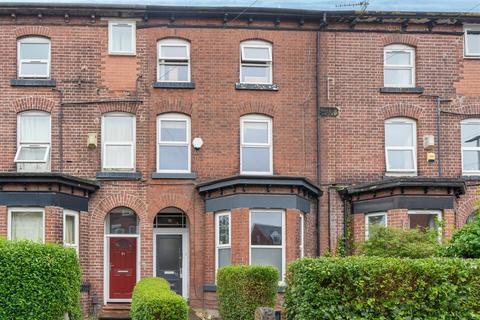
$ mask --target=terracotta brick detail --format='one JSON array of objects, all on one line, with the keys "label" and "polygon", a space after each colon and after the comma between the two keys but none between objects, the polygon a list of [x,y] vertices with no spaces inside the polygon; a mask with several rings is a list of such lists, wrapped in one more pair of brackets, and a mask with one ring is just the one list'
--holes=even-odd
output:
[{"label": "terracotta brick detail", "polygon": [[31,97],[20,98],[13,101],[12,106],[16,113],[31,110],[40,110],[45,111],[51,113],[53,108],[56,106],[56,101],[39,96],[29,96]]},{"label": "terracotta brick detail", "polygon": [[383,37],[382,41],[384,46],[392,44],[403,44],[415,47],[417,46],[419,39],[416,37],[411,35],[403,34],[391,34],[393,35],[388,35]]},{"label": "terracotta brick detail", "polygon": [[49,27],[38,25],[30,25],[28,26],[19,26],[15,28],[15,34],[18,39],[18,37],[31,36],[42,36],[50,38],[51,36],[51,31]]},{"label": "terracotta brick detail", "polygon": [[112,102],[108,103],[103,103],[98,105],[98,107],[101,113],[114,112],[123,112],[130,113],[135,115],[137,112],[141,103],[137,102]]},{"label": "terracotta brick detail", "polygon": [[176,112],[177,113],[182,113],[190,116],[193,112],[193,105],[192,101],[182,98],[165,98],[159,100],[156,106],[156,110],[157,115],[164,113]]},{"label": "terracotta brick detail", "polygon": [[420,118],[422,114],[423,110],[419,107],[415,105],[406,103],[397,103],[395,104],[387,105],[381,109],[384,119],[387,119],[395,117],[406,117],[411,118],[416,120]]},{"label": "terracotta brick detail", "polygon": [[261,114],[269,116],[273,118],[275,116],[276,106],[269,103],[258,101],[251,101],[249,102],[241,103],[238,108],[239,116],[241,116],[249,114]]}]

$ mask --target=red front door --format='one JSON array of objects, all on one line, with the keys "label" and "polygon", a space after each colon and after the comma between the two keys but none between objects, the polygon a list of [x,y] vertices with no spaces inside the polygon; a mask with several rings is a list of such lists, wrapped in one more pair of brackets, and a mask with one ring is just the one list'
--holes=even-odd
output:
[{"label": "red front door", "polygon": [[109,239],[110,249],[110,258],[109,289],[110,299],[131,299],[133,290],[136,283],[136,238],[129,238],[113,237]]}]

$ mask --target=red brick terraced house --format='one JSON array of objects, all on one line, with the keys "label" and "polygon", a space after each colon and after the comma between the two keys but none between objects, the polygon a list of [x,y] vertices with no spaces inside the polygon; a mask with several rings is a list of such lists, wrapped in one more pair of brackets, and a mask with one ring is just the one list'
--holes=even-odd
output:
[{"label": "red brick terraced house", "polygon": [[364,240],[372,223],[406,228],[437,227],[443,239],[476,215],[476,186],[480,178],[480,15],[366,12],[329,12],[277,9],[173,7],[131,5],[0,4],[0,88],[0,155],[0,235],[10,238],[59,243],[77,249],[83,273],[81,296],[84,315],[100,312],[106,305],[130,303],[133,286],[141,277],[165,277],[174,290],[189,300],[191,307],[216,308],[216,269],[229,264],[271,264],[279,269],[282,284],[288,262],[304,256],[317,256]]}]

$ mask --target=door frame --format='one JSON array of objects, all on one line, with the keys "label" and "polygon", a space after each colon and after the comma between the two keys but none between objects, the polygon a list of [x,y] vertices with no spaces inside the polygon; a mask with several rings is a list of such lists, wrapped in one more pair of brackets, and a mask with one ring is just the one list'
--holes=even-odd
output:
[{"label": "door frame", "polygon": [[157,235],[178,235],[182,236],[182,253],[183,251],[182,260],[182,295],[185,299],[189,297],[189,266],[189,231],[188,227],[184,228],[154,228],[153,231],[153,276],[157,278],[157,271],[156,260],[157,256],[156,251],[156,239]]},{"label": "door frame", "polygon": [[131,302],[133,299],[110,299],[110,245],[110,238],[136,238],[136,284],[140,279],[140,234],[105,234],[104,237],[104,304],[107,304],[109,302]]}]

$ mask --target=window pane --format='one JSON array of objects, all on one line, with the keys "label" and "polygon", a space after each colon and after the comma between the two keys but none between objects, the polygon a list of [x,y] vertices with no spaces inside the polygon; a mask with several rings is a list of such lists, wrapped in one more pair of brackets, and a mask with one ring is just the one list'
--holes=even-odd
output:
[{"label": "window pane", "polygon": [[410,65],[411,63],[411,55],[409,52],[401,51],[388,51],[390,52],[386,52],[385,63],[385,64],[390,65]]},{"label": "window pane", "polygon": [[65,218],[65,239],[64,241],[66,244],[75,245],[76,238],[75,217],[71,215],[66,215]]},{"label": "window pane", "polygon": [[386,225],[385,220],[385,215],[379,215],[375,216],[368,216],[368,225],[380,225],[384,226]]},{"label": "window pane", "polygon": [[270,60],[270,55],[269,48],[263,47],[264,48],[258,47],[244,47],[243,50],[244,56],[241,58],[244,60]]},{"label": "window pane", "polygon": [[242,147],[242,171],[259,172],[270,172],[270,151],[269,147]]},{"label": "window pane", "polygon": [[271,82],[270,77],[270,66],[265,65],[257,66],[247,66],[243,65],[241,66],[242,70],[242,77],[241,81],[247,83],[269,83]]},{"label": "window pane", "polygon": [[137,234],[137,217],[135,213],[131,210],[127,208],[116,208],[110,212],[108,217],[109,221],[109,230],[110,234]]},{"label": "window pane", "polygon": [[43,212],[25,212],[18,211],[10,213],[12,218],[11,225],[11,240],[30,240],[36,242],[43,242]]},{"label": "window pane", "polygon": [[182,64],[160,64],[159,67],[159,81],[187,81],[189,80],[188,71],[188,65]]},{"label": "window pane", "polygon": [[480,53],[480,34],[478,33],[467,32],[467,37],[466,42],[467,40],[468,53],[471,54],[476,54]]},{"label": "window pane", "polygon": [[409,150],[388,150],[389,171],[390,170],[414,170],[413,152]]},{"label": "window pane", "polygon": [[188,59],[188,56],[187,47],[178,45],[179,46],[171,45],[161,45],[160,50],[160,57],[163,58],[181,58]]},{"label": "window pane", "polygon": [[268,265],[276,267],[279,271],[279,280],[281,280],[282,275],[283,271],[282,266],[282,248],[251,248],[251,265]]},{"label": "window pane", "polygon": [[133,142],[133,117],[127,116],[105,116],[104,121],[105,129],[104,127],[105,138],[105,142]]},{"label": "window pane", "polygon": [[385,127],[385,140],[387,146],[414,146],[414,137],[413,139],[414,134],[413,125],[406,123],[387,123]]},{"label": "window pane", "polygon": [[20,123],[20,139],[19,143],[46,143],[50,142],[50,115],[24,115],[20,115],[19,119]]},{"label": "window pane", "polygon": [[161,141],[166,142],[187,142],[187,121],[165,120],[160,120],[161,130]]},{"label": "window pane", "polygon": [[18,155],[17,160],[18,161],[43,161],[47,158],[45,158],[47,150],[46,146],[33,147],[27,146],[22,146]]},{"label": "window pane", "polygon": [[465,147],[480,147],[480,123],[463,123],[465,124],[461,124],[461,132],[462,146]]},{"label": "window pane", "polygon": [[32,77],[36,76],[40,77],[42,76],[46,77],[48,74],[48,66],[46,62],[45,63],[39,62],[22,62],[21,72],[21,76],[24,77],[32,76]]},{"label": "window pane", "polygon": [[414,229],[419,228],[422,230],[426,230],[430,228],[437,228],[435,221],[438,215],[434,214],[409,214],[409,219],[410,229]]},{"label": "window pane", "polygon": [[220,268],[224,266],[227,266],[231,264],[231,249],[229,248],[221,248],[223,249],[218,249],[218,268]]},{"label": "window pane", "polygon": [[243,143],[261,143],[265,144],[269,142],[268,139],[268,123],[264,122],[249,122],[245,121],[243,124]]},{"label": "window pane", "polygon": [[282,214],[279,212],[255,212],[251,214],[251,245],[282,245]]},{"label": "window pane", "polygon": [[384,78],[385,85],[392,85],[405,86],[412,85],[413,83],[412,77],[412,73],[411,69],[394,69],[388,68],[390,69],[385,69]]},{"label": "window pane", "polygon": [[112,30],[112,47],[113,51],[118,52],[133,52],[132,43],[132,26],[127,24],[116,24],[111,26]]},{"label": "window pane", "polygon": [[463,151],[463,170],[468,171],[480,171],[480,151]]},{"label": "window pane", "polygon": [[188,146],[159,146],[159,170],[178,170],[184,171],[188,170]]},{"label": "window pane", "polygon": [[221,245],[229,245],[230,243],[229,228],[230,220],[229,216],[225,215],[223,215],[218,217],[218,233],[219,231],[218,238],[218,244]]},{"label": "window pane", "polygon": [[47,43],[21,43],[20,46],[20,59],[33,60],[48,60],[49,56],[49,51],[50,45]]},{"label": "window pane", "polygon": [[118,145],[106,145],[105,155],[105,167],[114,168],[133,168],[132,158],[132,154],[133,150],[132,146]]}]

